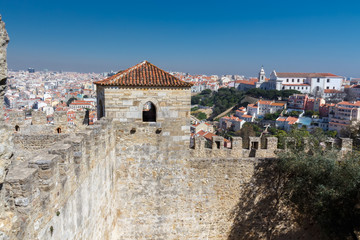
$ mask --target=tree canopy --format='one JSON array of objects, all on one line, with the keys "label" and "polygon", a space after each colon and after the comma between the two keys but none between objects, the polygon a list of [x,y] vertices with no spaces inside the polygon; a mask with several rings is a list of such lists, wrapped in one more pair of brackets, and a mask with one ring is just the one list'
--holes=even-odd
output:
[{"label": "tree canopy", "polygon": [[253,89],[249,89],[246,93],[246,95],[257,98],[262,97],[262,98],[272,100],[276,100],[280,97],[284,99],[286,99],[290,96],[294,94],[299,94],[300,92],[296,90],[279,90],[281,91],[275,90],[265,90],[257,88],[251,88]]},{"label": "tree canopy", "polygon": [[[319,225],[324,232],[332,239],[345,239],[349,237],[357,240],[356,231],[360,231],[360,158],[358,154],[354,153],[346,156],[340,159],[338,152],[331,150],[327,150],[323,142],[326,136],[319,130],[308,137],[309,153],[305,153],[303,147],[296,146],[289,152],[279,154],[278,168],[286,176],[287,180],[284,186],[284,200],[295,207],[296,211]],[[298,130],[294,130],[292,136],[299,136]]]},{"label": "tree canopy", "polygon": [[72,98],[69,98],[67,102],[67,106],[68,106],[75,100],[76,100],[78,99],[74,97],[70,97]]}]

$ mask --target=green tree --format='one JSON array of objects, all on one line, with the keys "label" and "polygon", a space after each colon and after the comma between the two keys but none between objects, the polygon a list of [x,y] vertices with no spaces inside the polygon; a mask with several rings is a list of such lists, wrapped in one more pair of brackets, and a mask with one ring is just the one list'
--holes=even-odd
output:
[{"label": "green tree", "polygon": [[356,231],[360,231],[360,196],[359,192],[360,186],[360,159],[359,155],[351,154],[340,160],[337,151],[325,150],[323,142],[326,136],[318,130],[308,137],[309,146],[311,151],[305,154],[302,148],[295,148],[290,152],[279,154],[278,164],[279,170],[287,179],[284,189],[283,200],[287,201],[290,206],[294,206],[295,210],[308,220],[317,223],[326,234],[332,239],[346,239],[350,237],[357,240]]},{"label": "green tree", "polygon": [[212,91],[210,89],[206,89],[204,90],[199,94],[202,95],[211,95]]},{"label": "green tree", "polygon": [[201,112],[200,112],[196,114],[196,116],[199,120],[203,120],[207,118],[207,115],[205,113]]},{"label": "green tree", "polygon": [[75,100],[77,100],[77,98],[73,97],[72,96],[69,100],[68,98],[67,105],[68,106]]},{"label": "green tree", "polygon": [[255,131],[252,123],[246,122],[239,131],[235,132],[235,135],[238,136],[242,137],[243,147],[245,148],[249,148],[249,137],[255,137],[256,135],[256,131]]},{"label": "green tree", "polygon": [[192,96],[191,99],[191,103],[192,105],[199,104],[201,99],[201,96],[199,95],[194,95],[196,96]]}]

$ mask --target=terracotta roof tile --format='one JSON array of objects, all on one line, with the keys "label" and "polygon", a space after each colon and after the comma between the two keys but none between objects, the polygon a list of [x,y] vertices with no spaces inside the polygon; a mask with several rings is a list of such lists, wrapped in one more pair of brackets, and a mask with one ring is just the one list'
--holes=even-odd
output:
[{"label": "terracotta roof tile", "polygon": [[353,102],[343,101],[341,102],[340,102],[336,105],[340,105],[355,106],[360,106],[360,101]]},{"label": "terracotta roof tile", "polygon": [[281,85],[288,86],[311,86],[308,84],[283,84]]},{"label": "terracotta roof tile", "polygon": [[276,77],[280,77],[285,78],[287,77],[292,78],[290,77],[297,78],[307,78],[326,77],[341,77],[331,73],[302,73],[284,72],[279,72],[275,74],[278,76]]},{"label": "terracotta roof tile", "polygon": [[343,93],[343,92],[338,90],[332,89],[326,89],[325,88],[324,93]]},{"label": "terracotta roof tile", "polygon": [[122,86],[126,86],[133,87],[137,86],[155,87],[185,87],[189,88],[193,84],[182,81],[174,76],[150,63],[148,61],[144,61],[132,67],[118,73],[106,79],[94,82],[95,84],[99,85]]}]

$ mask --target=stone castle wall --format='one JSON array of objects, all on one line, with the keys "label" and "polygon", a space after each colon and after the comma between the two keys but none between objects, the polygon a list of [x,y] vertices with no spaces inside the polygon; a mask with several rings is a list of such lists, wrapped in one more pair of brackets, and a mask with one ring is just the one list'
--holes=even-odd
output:
[{"label": "stone castle wall", "polygon": [[40,150],[19,165],[14,163],[10,168],[0,192],[1,198],[6,200],[6,204],[2,210],[2,218],[0,218],[0,235],[5,239],[109,239],[115,224],[115,218],[112,204],[115,202],[114,191],[115,168],[113,159],[115,158],[114,135],[110,124],[107,120],[103,119],[96,124],[79,133],[75,136],[71,136],[53,145],[49,148]]},{"label": "stone castle wall", "polygon": [[7,113],[7,119],[5,125],[11,126],[15,130],[21,133],[32,134],[32,135],[37,134],[37,135],[44,134],[50,134],[57,133],[59,128],[61,129],[61,133],[73,132],[83,129],[88,124],[84,124],[84,120],[86,111],[78,110],[76,112],[76,117],[72,124],[68,123],[67,111],[58,111],[54,112],[53,116],[53,120],[51,124],[48,124],[47,119],[46,113],[42,111],[31,111],[31,118],[27,119],[24,111],[11,111]]},{"label": "stone castle wall", "polygon": [[9,42],[9,37],[5,28],[5,24],[2,20],[1,15],[0,16],[0,117],[0,122],[4,122],[4,114],[3,110],[4,104],[4,97],[6,88],[7,74],[7,46]]},{"label": "stone castle wall", "polygon": [[129,88],[109,87],[97,86],[98,105],[98,116],[101,116],[100,109],[103,109],[105,116],[120,122],[127,126],[131,125],[136,129],[137,125],[142,123],[142,112],[144,104],[149,101],[155,105],[156,109],[156,123],[148,123],[149,125],[157,128],[156,130],[161,131],[158,135],[163,137],[164,141],[170,141],[176,143],[171,145],[175,148],[181,148],[185,149],[189,146],[190,124],[190,119],[191,93],[190,89],[168,88],[164,89],[160,88],[154,88],[150,89],[142,88]]},{"label": "stone castle wall", "polygon": [[116,201],[117,220],[116,239],[226,239],[231,229],[232,223],[232,218],[230,214],[233,208],[237,204],[242,183],[247,182],[252,175],[257,158],[245,159],[235,155],[231,158],[226,159],[220,156],[208,158],[200,158],[194,157],[198,149],[182,151],[172,149],[174,142],[164,142],[160,136],[156,135],[150,126],[138,127],[135,134],[118,131],[116,151]]},{"label": "stone castle wall", "polygon": [[[246,188],[252,181],[257,164],[263,162],[262,158],[275,156],[277,139],[269,137],[265,148],[256,149],[242,149],[242,138],[233,138],[232,149],[221,148],[223,138],[215,138],[212,148],[207,148],[203,139],[196,139],[194,149],[179,147],[176,142],[169,140],[166,127],[159,133],[155,123],[127,123],[102,119],[97,124],[75,134],[63,134],[64,139],[54,140],[51,146],[44,146],[38,135],[12,133],[18,148],[27,141],[31,143],[31,155],[21,162],[14,161],[6,176],[0,195],[5,204],[0,216],[0,233],[11,239],[197,239],[227,239],[234,227],[234,212]],[[352,142],[344,139],[340,148],[342,152],[348,151]],[[249,142],[260,141],[256,137]],[[258,145],[250,143],[254,148]]]}]

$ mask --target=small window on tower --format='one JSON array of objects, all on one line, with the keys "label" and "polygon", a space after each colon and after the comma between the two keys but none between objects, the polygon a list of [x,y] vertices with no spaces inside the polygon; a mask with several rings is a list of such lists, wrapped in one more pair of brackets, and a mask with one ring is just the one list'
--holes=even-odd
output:
[{"label": "small window on tower", "polygon": [[144,104],[143,111],[143,122],[156,122],[156,109],[155,105],[151,102],[149,101]]}]

